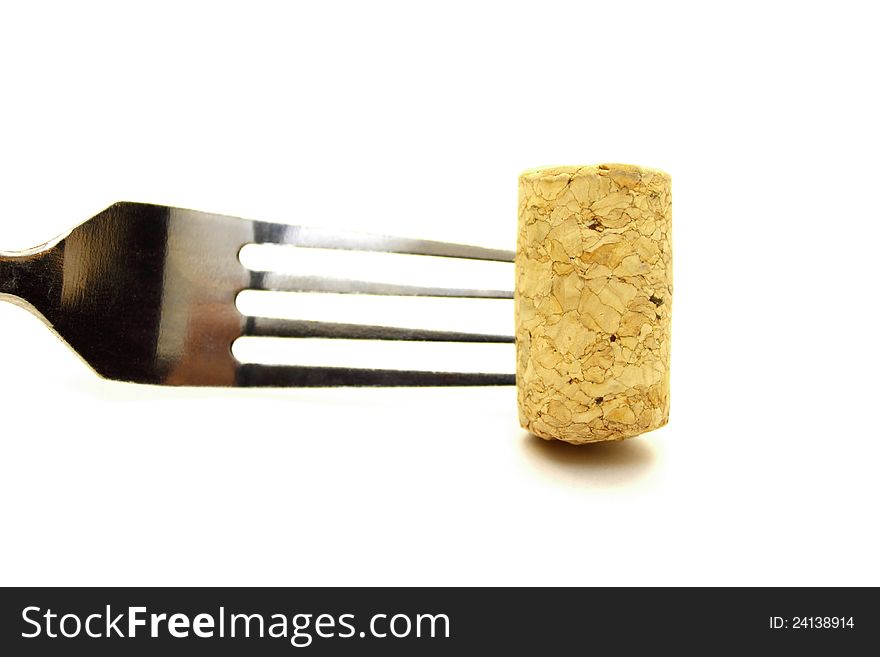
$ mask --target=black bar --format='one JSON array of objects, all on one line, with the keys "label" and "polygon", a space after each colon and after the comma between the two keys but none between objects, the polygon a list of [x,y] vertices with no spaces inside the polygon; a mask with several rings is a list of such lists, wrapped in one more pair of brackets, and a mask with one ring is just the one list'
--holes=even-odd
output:
[{"label": "black bar", "polygon": [[[876,589],[517,589],[7,589],[0,592],[0,655],[88,654],[93,655],[289,655],[300,651],[313,655],[369,654],[398,655],[497,654],[549,655],[566,654],[868,654],[876,650],[880,612]],[[74,614],[83,628],[75,639],[60,636],[61,616]],[[90,615],[92,634],[111,634],[111,638],[90,638],[83,634]],[[126,637],[131,617],[146,623],[135,627],[135,638]],[[174,630],[187,638],[172,637],[167,621],[179,613]],[[68,615],[64,630],[72,635],[78,624]],[[826,619],[837,619],[838,627],[823,627]],[[200,619],[202,638],[195,636],[195,624]],[[152,638],[153,615],[157,615],[156,638]],[[242,636],[247,623],[253,636]],[[230,636],[232,624],[237,628],[235,639]],[[48,609],[57,616],[46,619]]]}]

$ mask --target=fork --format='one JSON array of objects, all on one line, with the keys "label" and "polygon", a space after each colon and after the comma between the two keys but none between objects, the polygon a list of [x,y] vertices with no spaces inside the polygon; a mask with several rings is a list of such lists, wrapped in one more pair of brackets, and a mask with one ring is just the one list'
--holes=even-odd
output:
[{"label": "fork", "polygon": [[24,252],[0,254],[0,298],[23,306],[44,320],[98,375],[113,380],[155,385],[244,387],[443,386],[515,385],[515,374],[467,373],[249,364],[237,362],[231,346],[239,336],[445,342],[514,343],[514,336],[482,334],[244,316],[236,307],[236,295],[246,290],[346,294],[513,299],[513,290],[448,289],[255,271],[246,268],[239,259],[241,249],[250,244],[286,244],[300,247],[395,253],[507,262],[514,262],[514,252],[423,240],[379,236],[249,220],[157,205],[125,202],[115,204],[60,238]]}]

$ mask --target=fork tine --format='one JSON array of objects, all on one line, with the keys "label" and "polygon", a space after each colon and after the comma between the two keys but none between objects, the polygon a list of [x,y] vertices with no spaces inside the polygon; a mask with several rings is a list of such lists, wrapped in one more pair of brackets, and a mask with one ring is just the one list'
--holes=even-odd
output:
[{"label": "fork tine", "polygon": [[240,387],[289,387],[312,388],[347,387],[447,387],[470,386],[504,386],[516,384],[516,376],[512,374],[463,373],[419,371],[355,369],[336,367],[276,366],[251,364],[238,365],[236,376],[236,385]]},{"label": "fork tine", "polygon": [[379,326],[299,320],[291,320],[257,317],[248,317],[243,334],[250,337],[317,338],[361,340],[383,340],[406,341],[488,343],[500,343],[513,344],[516,338],[508,336]]},{"label": "fork tine", "polygon": [[254,222],[254,241],[258,244],[288,244],[301,247],[346,250],[369,251],[505,262],[514,262],[514,251],[509,251],[434,241],[357,233],[267,222]]},{"label": "fork tine", "polygon": [[484,290],[425,287],[391,284],[367,281],[281,274],[273,272],[251,272],[251,289],[267,291],[300,292],[401,296],[442,297],[499,299],[513,299],[513,291],[503,290]]}]

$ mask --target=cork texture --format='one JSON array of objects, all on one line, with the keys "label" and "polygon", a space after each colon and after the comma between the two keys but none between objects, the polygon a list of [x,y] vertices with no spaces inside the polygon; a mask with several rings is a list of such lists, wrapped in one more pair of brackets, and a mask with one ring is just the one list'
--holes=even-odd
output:
[{"label": "cork texture", "polygon": [[516,260],[516,317],[518,396],[521,425],[536,435],[578,444],[629,438],[666,425],[669,415],[669,373],[672,294],[671,238],[671,180],[665,172],[629,165],[607,164],[594,166],[545,168],[525,172],[520,178],[518,246]]}]

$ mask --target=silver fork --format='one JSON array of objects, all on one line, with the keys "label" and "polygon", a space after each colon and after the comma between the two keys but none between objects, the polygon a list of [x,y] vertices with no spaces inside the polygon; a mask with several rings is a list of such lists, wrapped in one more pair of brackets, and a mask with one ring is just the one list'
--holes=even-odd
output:
[{"label": "silver fork", "polygon": [[516,384],[514,374],[467,373],[241,364],[233,357],[232,344],[241,336],[442,342],[514,343],[513,336],[506,336],[242,316],[235,305],[237,295],[247,289],[297,292],[504,299],[513,299],[513,291],[433,288],[253,271],[240,264],[239,253],[247,244],[284,244],[313,248],[372,251],[506,262],[513,262],[513,252],[430,241],[359,234],[256,221],[163,206],[119,202],[58,239],[22,253],[0,253],[0,297],[33,311],[100,375],[108,379],[147,384],[192,386],[290,387],[381,386],[471,386]]}]

